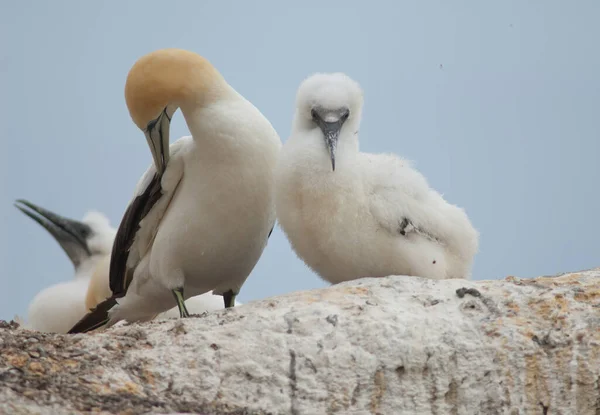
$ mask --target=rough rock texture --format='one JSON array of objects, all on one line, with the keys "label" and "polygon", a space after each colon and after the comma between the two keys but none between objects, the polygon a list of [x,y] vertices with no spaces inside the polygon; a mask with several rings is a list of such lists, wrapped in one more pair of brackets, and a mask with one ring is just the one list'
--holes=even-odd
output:
[{"label": "rough rock texture", "polygon": [[458,280],[435,281],[409,277],[365,279],[316,290],[292,293],[195,318],[119,326],[102,333],[70,336],[29,332],[6,322],[0,330],[0,412],[14,414],[69,414],[89,411],[109,413],[302,414],[600,414],[600,268],[590,271],[526,280],[510,277],[504,280],[473,282]]}]

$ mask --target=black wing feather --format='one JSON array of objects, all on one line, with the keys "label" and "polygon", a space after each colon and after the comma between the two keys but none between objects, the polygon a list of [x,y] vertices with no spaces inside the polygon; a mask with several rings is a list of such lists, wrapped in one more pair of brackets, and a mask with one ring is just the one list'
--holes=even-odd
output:
[{"label": "black wing feather", "polygon": [[133,276],[133,270],[128,270],[126,266],[131,246],[140,227],[140,222],[148,213],[160,198],[163,194],[161,184],[162,174],[155,173],[151,181],[142,194],[136,197],[130,204],[127,209],[119,226],[114,242],[112,250],[109,274],[110,288],[114,296],[122,296],[125,294]]},{"label": "black wing feather", "polygon": [[77,322],[68,332],[68,334],[83,333],[91,331],[104,325],[109,322],[108,312],[113,306],[117,304],[117,296],[113,296],[98,304],[98,305]]},{"label": "black wing feather", "polygon": [[110,285],[112,296],[101,302],[70,329],[68,333],[82,333],[94,330],[108,323],[110,309],[117,304],[117,299],[125,296],[135,270],[127,268],[127,262],[131,246],[140,227],[140,221],[146,216],[162,195],[161,179],[163,174],[155,173],[151,181],[141,195],[137,196],[129,205],[119,226],[112,250],[109,275]]},{"label": "black wing feather", "polygon": [[270,231],[268,235],[268,238],[266,239],[269,239],[274,229],[275,225],[274,223],[273,226]]}]

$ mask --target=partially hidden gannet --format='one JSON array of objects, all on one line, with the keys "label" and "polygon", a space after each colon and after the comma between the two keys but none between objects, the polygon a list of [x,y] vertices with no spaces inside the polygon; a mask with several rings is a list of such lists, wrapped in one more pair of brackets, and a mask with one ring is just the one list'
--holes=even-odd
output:
[{"label": "partially hidden gannet", "polygon": [[474,256],[478,249],[478,233],[473,227],[463,209],[447,203],[407,161],[390,154],[368,154],[359,151],[358,133],[364,96],[359,85],[342,73],[312,75],[301,84],[297,93],[295,116],[290,137],[283,146],[276,171],[276,206],[279,223],[298,256],[325,280],[333,283],[365,277],[381,277],[391,275],[410,275],[436,279],[469,278]]},{"label": "partially hidden gannet", "polygon": [[[275,221],[273,173],[282,142],[267,119],[248,101],[233,89],[208,61],[195,53],[176,49],[166,49],[153,52],[140,58],[128,73],[125,89],[126,102],[133,121],[145,134],[154,162],[142,177],[120,224],[113,248],[110,266],[110,285],[112,296],[100,304],[71,329],[70,333],[83,332],[122,321],[146,321],[177,304],[181,318],[190,315],[183,302],[187,298],[210,291],[223,296],[225,308],[233,306],[235,297],[261,255]],[[180,108],[192,135],[181,139],[169,146],[169,131],[171,116]]]},{"label": "partially hidden gannet", "polygon": [[31,302],[28,308],[28,314],[25,328],[47,332],[66,333],[76,322],[84,316],[87,310],[85,303],[86,294],[91,275],[97,267],[98,263],[109,255],[116,230],[110,226],[108,219],[99,212],[91,211],[86,214],[81,222],[63,217],[25,200],[17,200],[15,206],[46,229],[60,245],[71,261],[75,269],[75,278],[46,288],[37,294]]}]

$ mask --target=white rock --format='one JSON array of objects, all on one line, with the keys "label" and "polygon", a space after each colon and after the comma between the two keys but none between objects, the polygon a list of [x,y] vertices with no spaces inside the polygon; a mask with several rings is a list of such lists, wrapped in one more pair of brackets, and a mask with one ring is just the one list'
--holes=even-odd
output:
[{"label": "white rock", "polygon": [[[75,336],[46,334],[11,328],[2,329],[0,347],[0,412],[20,414],[46,413],[63,414],[94,410],[107,413],[334,414],[600,414],[600,269],[564,275],[526,280],[511,277],[498,281],[433,280],[411,277],[396,277],[357,280],[318,290],[298,292],[212,313],[200,318],[169,320],[115,327],[103,333]],[[461,299],[456,291],[464,287],[467,291]]]}]

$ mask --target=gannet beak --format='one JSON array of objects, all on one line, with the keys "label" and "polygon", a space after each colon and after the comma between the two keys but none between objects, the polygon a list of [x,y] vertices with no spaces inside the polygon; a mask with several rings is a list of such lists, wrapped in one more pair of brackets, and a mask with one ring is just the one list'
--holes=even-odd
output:
[{"label": "gannet beak", "polygon": [[331,126],[331,123],[327,123],[322,129],[324,134],[325,140],[326,145],[330,156],[332,167],[332,171],[335,171],[335,154],[338,140],[340,132],[340,128],[336,125]]},{"label": "gannet beak", "polygon": [[338,140],[342,127],[349,115],[349,111],[347,108],[343,108],[336,110],[327,110],[320,108],[313,108],[311,112],[312,118],[322,131],[324,136],[325,143],[329,153],[333,171],[335,171],[335,157]]},{"label": "gannet beak", "polygon": [[169,160],[169,140],[170,124],[171,118],[167,111],[166,107],[157,118],[149,122],[145,131],[144,132],[153,156],[154,163],[158,173],[162,174],[166,168]]},{"label": "gannet beak", "polygon": [[13,204],[21,211],[46,229],[56,240],[68,256],[76,269],[78,268],[82,261],[90,257],[91,253],[87,245],[87,240],[93,233],[92,229],[87,225],[81,222],[66,218],[49,211],[25,200],[19,199]]}]

